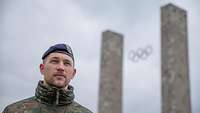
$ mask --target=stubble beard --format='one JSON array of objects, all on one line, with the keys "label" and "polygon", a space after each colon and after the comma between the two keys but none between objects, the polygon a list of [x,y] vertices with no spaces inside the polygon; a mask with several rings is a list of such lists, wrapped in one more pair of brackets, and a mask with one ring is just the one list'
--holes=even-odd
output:
[{"label": "stubble beard", "polygon": [[52,87],[53,85],[53,87],[62,88],[66,88],[67,87],[69,82],[66,80],[65,81],[57,80],[57,78],[55,79],[53,79],[49,81],[44,81],[44,83],[48,86]]}]

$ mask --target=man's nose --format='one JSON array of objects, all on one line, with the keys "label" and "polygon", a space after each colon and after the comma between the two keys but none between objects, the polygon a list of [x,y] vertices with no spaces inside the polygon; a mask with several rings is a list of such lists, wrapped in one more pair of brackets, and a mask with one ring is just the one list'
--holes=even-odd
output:
[{"label": "man's nose", "polygon": [[59,71],[64,71],[64,64],[63,63],[59,63],[57,69]]}]

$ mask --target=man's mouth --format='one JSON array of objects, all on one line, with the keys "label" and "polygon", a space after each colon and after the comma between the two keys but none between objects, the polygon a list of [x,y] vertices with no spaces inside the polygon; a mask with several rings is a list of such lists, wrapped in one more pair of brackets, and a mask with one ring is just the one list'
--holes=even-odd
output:
[{"label": "man's mouth", "polygon": [[63,74],[54,74],[54,76],[59,77],[64,77],[65,79],[65,75]]}]

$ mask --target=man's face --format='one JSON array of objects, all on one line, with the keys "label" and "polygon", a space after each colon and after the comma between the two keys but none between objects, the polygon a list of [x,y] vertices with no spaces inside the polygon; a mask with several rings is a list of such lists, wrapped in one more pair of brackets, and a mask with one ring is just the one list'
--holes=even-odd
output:
[{"label": "man's face", "polygon": [[48,85],[51,85],[62,88],[66,87],[69,83],[71,79],[73,79],[74,76],[76,72],[76,68],[75,70],[74,65],[72,58],[65,54],[61,53],[51,53],[45,58],[43,64],[40,64],[40,71],[44,76],[44,83]]}]

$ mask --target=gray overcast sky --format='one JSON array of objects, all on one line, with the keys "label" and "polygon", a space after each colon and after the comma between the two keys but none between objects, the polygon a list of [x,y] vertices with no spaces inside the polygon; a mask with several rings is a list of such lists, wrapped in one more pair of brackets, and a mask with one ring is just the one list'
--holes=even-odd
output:
[{"label": "gray overcast sky", "polygon": [[[53,44],[66,42],[67,44],[71,45],[75,55],[77,72],[75,79],[71,83],[75,88],[76,100],[96,113],[97,112],[99,79],[100,55],[101,37],[101,33],[108,29],[124,34],[124,51],[123,94],[123,113],[161,113],[160,78],[160,6],[165,4],[171,2],[178,6],[187,10],[188,14],[188,27],[189,53],[190,73],[191,93],[192,109],[193,113],[200,113],[200,88],[198,84],[200,80],[198,67],[200,67],[200,52],[196,51],[200,48],[199,40],[200,32],[199,33],[200,26],[199,22],[200,18],[200,0],[194,0],[127,0],[74,0],[0,0],[0,34],[1,40],[0,44],[1,60],[0,58],[1,69],[0,73],[1,77],[0,88],[1,88],[0,97],[0,112],[7,105],[11,103],[34,95],[35,90],[37,83],[42,77],[39,71],[39,65],[41,61],[41,56],[47,48]],[[145,47],[150,44],[153,48],[153,53],[149,56],[147,60],[134,63],[128,59],[128,51]]]}]

